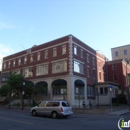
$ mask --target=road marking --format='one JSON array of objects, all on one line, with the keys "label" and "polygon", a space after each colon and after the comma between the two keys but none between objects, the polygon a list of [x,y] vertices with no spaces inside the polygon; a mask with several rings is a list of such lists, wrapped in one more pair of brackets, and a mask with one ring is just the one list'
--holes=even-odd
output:
[{"label": "road marking", "polygon": [[34,123],[22,121],[15,120],[8,118],[0,117],[0,119],[9,120],[9,121],[13,121],[26,124],[32,124]]}]

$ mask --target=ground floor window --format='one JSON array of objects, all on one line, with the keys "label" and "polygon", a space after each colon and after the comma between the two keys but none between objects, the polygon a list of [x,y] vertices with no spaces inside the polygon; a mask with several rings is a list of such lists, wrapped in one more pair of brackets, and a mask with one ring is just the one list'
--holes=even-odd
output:
[{"label": "ground floor window", "polygon": [[94,96],[95,94],[95,87],[91,86],[87,86],[87,95],[90,96]]}]

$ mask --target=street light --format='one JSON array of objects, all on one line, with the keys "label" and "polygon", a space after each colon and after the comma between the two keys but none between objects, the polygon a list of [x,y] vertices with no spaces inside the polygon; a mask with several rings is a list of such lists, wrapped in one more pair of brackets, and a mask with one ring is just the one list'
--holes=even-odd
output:
[{"label": "street light", "polygon": [[24,92],[25,94],[24,90],[25,82],[23,82],[23,86],[22,95],[22,110],[24,110]]},{"label": "street light", "polygon": [[112,113],[112,85],[110,88],[110,99],[111,111]]}]

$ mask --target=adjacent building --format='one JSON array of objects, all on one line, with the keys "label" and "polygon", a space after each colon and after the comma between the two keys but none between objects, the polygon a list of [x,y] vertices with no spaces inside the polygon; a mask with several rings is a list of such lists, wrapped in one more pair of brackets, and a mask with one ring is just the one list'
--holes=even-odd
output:
[{"label": "adjacent building", "polygon": [[112,61],[113,60],[123,59],[128,62],[129,62],[130,58],[130,44],[128,44],[128,45],[116,47],[115,48],[111,48]]}]

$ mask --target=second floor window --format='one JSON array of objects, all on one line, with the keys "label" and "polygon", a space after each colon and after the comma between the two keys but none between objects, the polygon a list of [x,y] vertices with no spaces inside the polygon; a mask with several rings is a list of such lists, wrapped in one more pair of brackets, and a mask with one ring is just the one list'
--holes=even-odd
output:
[{"label": "second floor window", "polygon": [[66,54],[66,46],[64,46],[66,45],[62,46],[62,54]]},{"label": "second floor window", "polygon": [[114,63],[112,66],[112,70],[115,70],[116,69],[116,65]]},{"label": "second floor window", "polygon": [[90,67],[87,67],[87,77],[90,77]]},{"label": "second floor window", "polygon": [[84,74],[84,65],[81,63],[77,61],[74,61],[74,71],[79,73]]},{"label": "second floor window", "polygon": [[93,70],[93,76],[94,80],[96,77],[95,74],[96,76],[95,69],[93,69]]},{"label": "second floor window", "polygon": [[44,64],[46,65],[41,65],[37,66],[36,70],[36,74],[37,76],[41,75],[45,75],[48,74],[48,64]]},{"label": "second floor window", "polygon": [[117,79],[117,77],[115,73],[113,76],[114,81],[118,80]]},{"label": "second floor window", "polygon": [[101,72],[99,72],[99,80],[101,80],[102,79],[101,74]]},{"label": "second floor window", "polygon": [[93,56],[93,64],[95,67],[95,58]]},{"label": "second floor window", "polygon": [[62,62],[57,62],[52,64],[52,73],[56,73],[65,72],[67,71],[67,62],[65,61],[60,61]]}]

